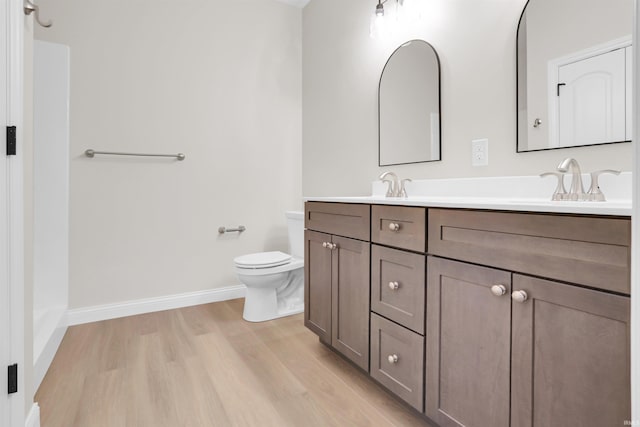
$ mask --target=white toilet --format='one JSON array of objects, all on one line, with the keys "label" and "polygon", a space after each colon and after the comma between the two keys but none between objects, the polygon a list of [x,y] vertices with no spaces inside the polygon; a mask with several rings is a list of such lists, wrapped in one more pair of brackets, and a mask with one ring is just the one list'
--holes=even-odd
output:
[{"label": "white toilet", "polygon": [[304,312],[304,213],[290,211],[285,214],[287,218],[290,255],[279,251],[258,253],[240,256],[234,259],[235,269],[241,282],[247,287],[243,316],[246,321],[259,322]]}]

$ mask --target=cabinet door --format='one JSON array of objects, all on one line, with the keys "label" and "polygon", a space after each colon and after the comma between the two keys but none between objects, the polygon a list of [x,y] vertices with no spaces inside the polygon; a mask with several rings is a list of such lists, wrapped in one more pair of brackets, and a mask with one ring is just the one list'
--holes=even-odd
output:
[{"label": "cabinet door", "polygon": [[[510,371],[510,318],[511,306],[510,291],[511,273],[428,256],[426,360],[426,375],[425,414],[442,426],[478,426],[509,427]],[[504,289],[504,294],[496,295],[491,291],[494,285],[493,291]]]},{"label": "cabinet door", "polygon": [[630,298],[514,274],[513,290],[526,292],[527,298],[523,303],[513,302],[512,409],[512,427],[577,426],[585,427],[622,426],[630,417],[629,324]]},{"label": "cabinet door", "polygon": [[370,288],[369,275],[370,243],[341,237],[333,236],[333,242],[336,247],[332,252],[333,259],[332,320],[332,346],[363,369],[368,370],[369,366],[369,296]]},{"label": "cabinet door", "polygon": [[331,343],[331,317],[332,265],[332,251],[322,245],[331,241],[331,235],[305,230],[305,267],[305,326],[314,332],[326,343]]}]

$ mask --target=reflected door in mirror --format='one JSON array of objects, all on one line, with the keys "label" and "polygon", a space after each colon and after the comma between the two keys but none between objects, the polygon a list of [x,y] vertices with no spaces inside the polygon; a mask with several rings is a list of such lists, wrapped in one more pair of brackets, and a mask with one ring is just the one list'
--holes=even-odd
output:
[{"label": "reflected door in mirror", "polygon": [[630,141],[631,116],[631,39],[633,16],[633,0],[528,0],[518,27],[517,44],[517,115],[518,139],[517,152]]}]

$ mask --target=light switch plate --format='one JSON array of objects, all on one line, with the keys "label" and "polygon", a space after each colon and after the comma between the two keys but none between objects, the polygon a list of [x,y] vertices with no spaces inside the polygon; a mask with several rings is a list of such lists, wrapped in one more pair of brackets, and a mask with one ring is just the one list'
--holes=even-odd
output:
[{"label": "light switch plate", "polygon": [[488,139],[480,139],[472,140],[471,146],[472,166],[488,166]]}]

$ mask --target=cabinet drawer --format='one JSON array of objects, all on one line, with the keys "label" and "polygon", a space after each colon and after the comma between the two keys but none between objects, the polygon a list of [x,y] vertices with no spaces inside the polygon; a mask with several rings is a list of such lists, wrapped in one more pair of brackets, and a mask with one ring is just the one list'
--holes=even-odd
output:
[{"label": "cabinet drawer", "polygon": [[370,206],[365,204],[352,204],[336,203],[314,202],[305,202],[305,228],[312,230],[353,238],[366,241],[370,240]]},{"label": "cabinet drawer", "polygon": [[371,260],[371,310],[386,317],[424,336],[425,296],[425,256],[394,249],[372,245]]},{"label": "cabinet drawer", "polygon": [[628,294],[630,290],[630,238],[631,226],[629,218],[611,218],[558,215],[436,209],[430,209],[428,214],[429,222],[429,250],[432,254],[584,285]]},{"label": "cabinet drawer", "polygon": [[371,376],[419,411],[423,412],[424,337],[377,315],[372,312],[371,317]]},{"label": "cabinet drawer", "polygon": [[386,206],[381,205],[372,205],[371,233],[372,242],[415,251],[420,252],[426,252],[425,242],[426,240],[426,209],[418,207]]}]

